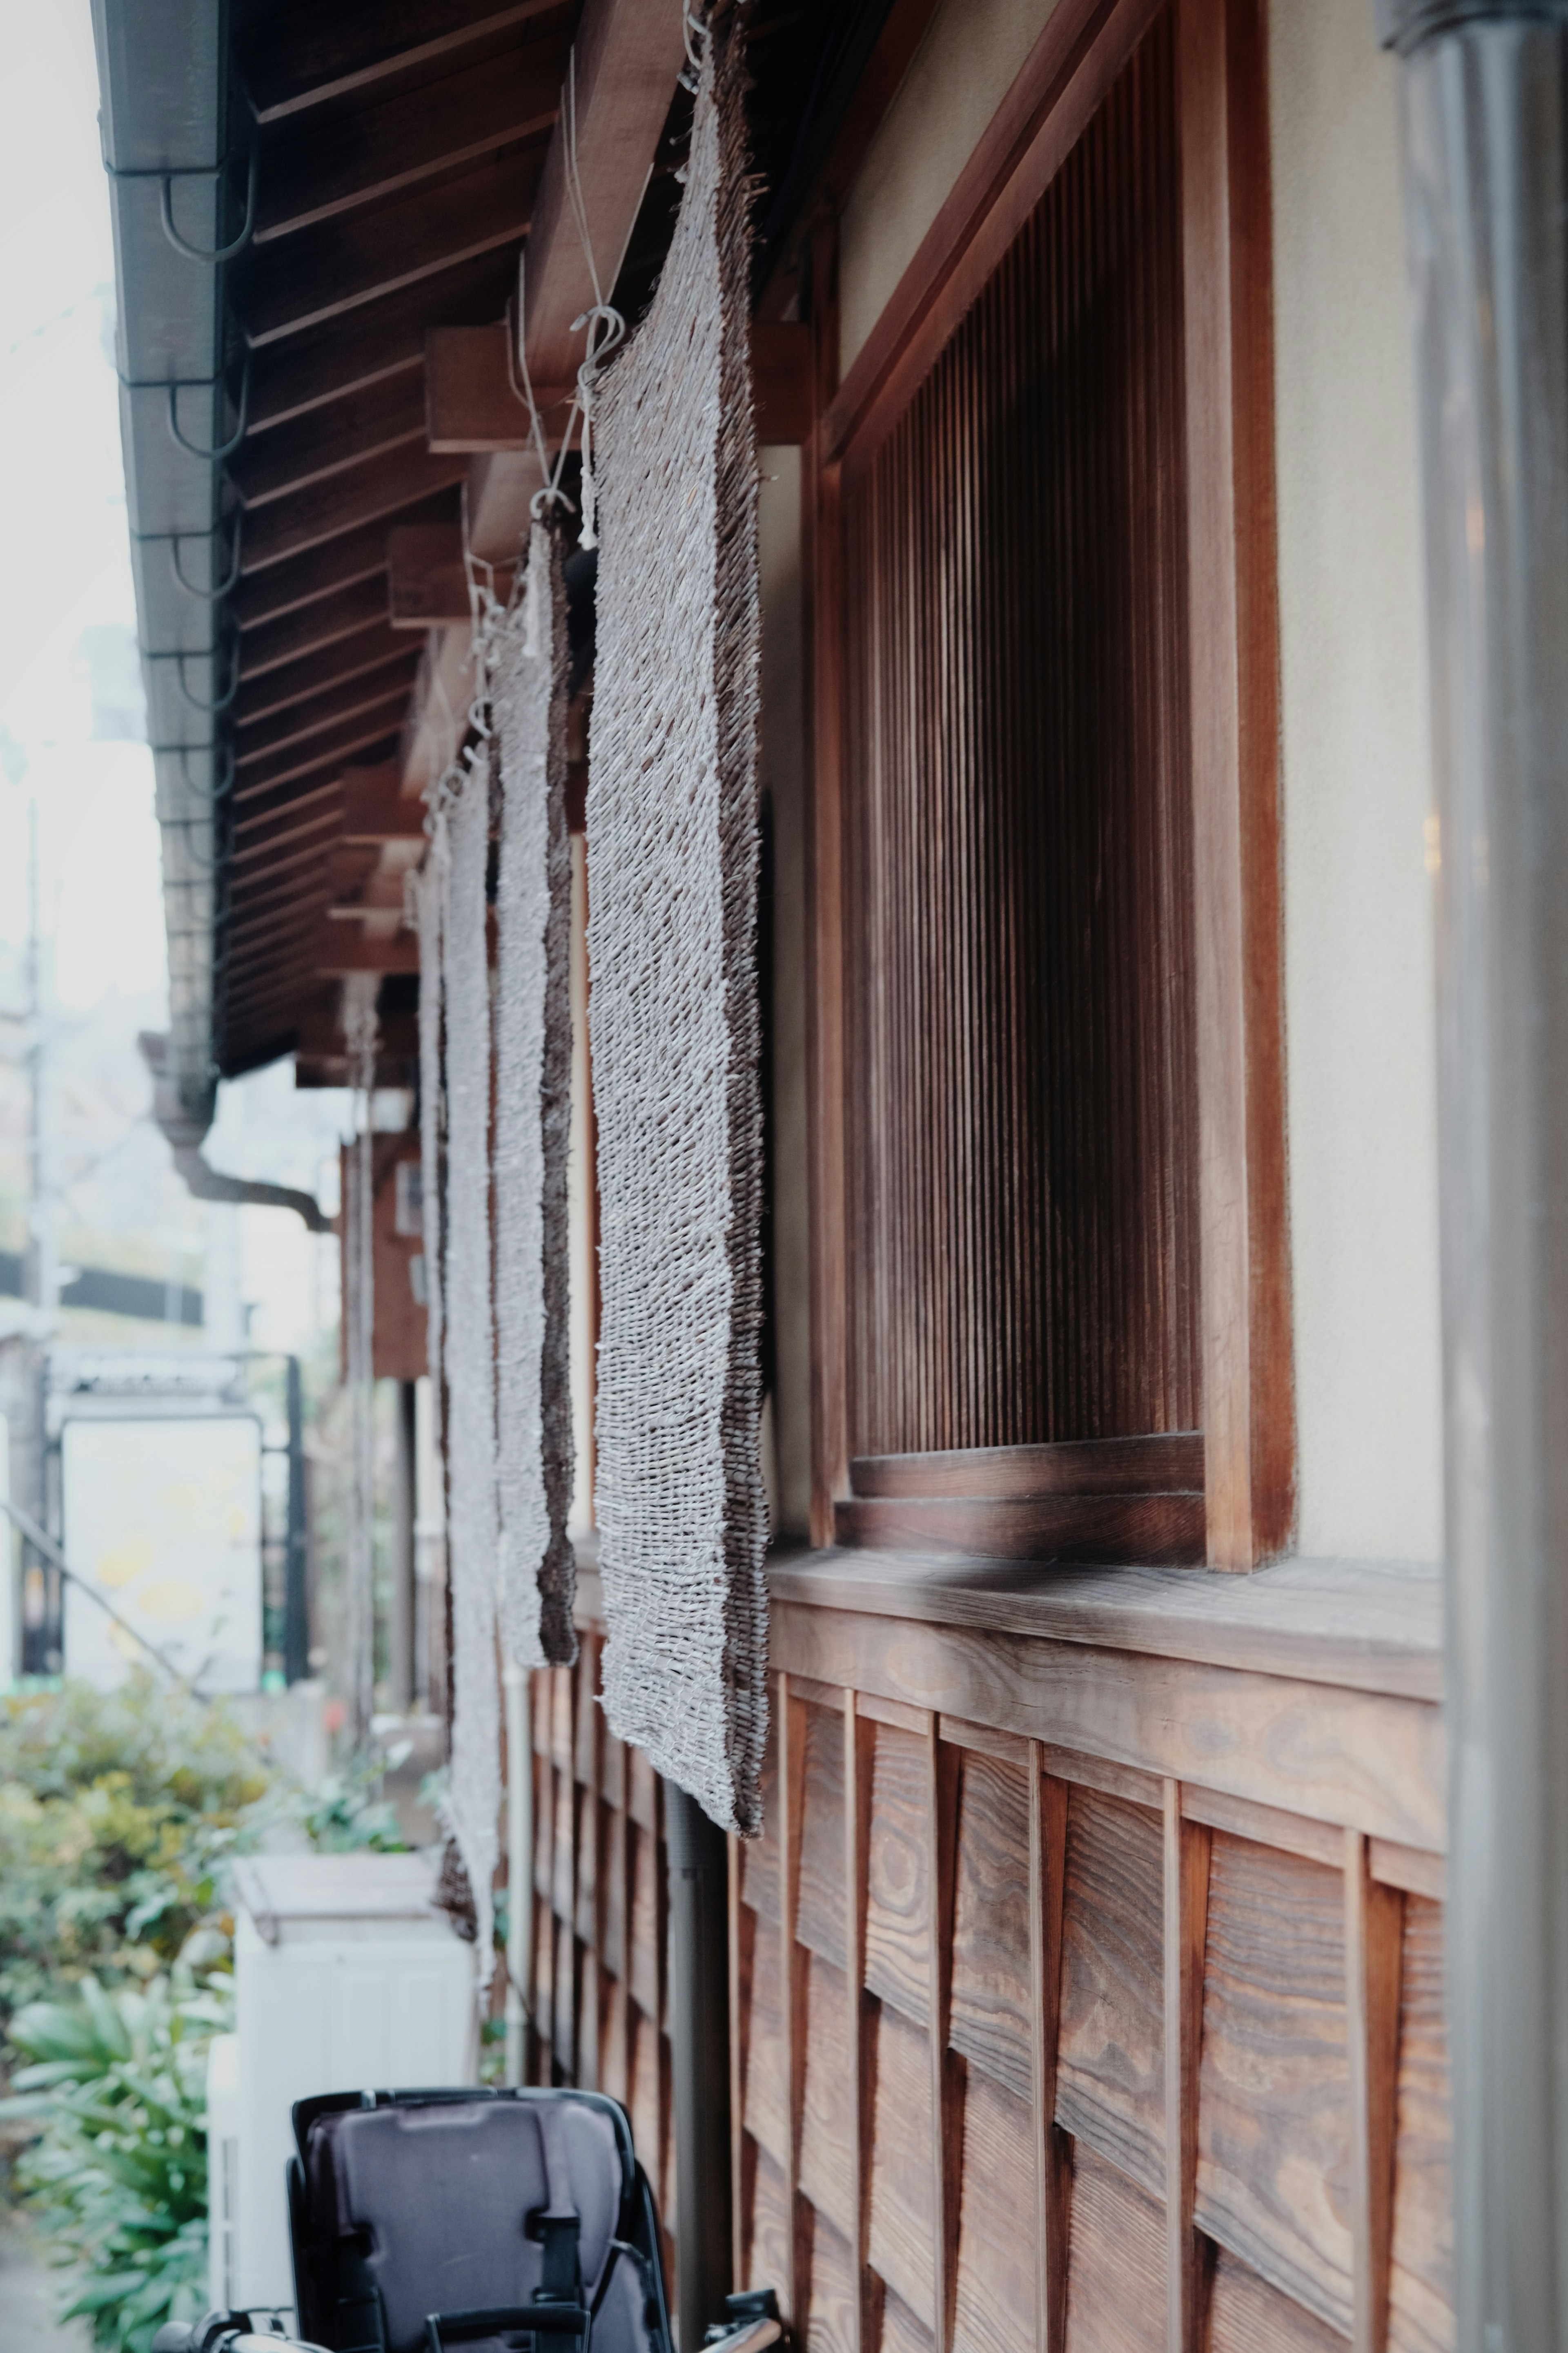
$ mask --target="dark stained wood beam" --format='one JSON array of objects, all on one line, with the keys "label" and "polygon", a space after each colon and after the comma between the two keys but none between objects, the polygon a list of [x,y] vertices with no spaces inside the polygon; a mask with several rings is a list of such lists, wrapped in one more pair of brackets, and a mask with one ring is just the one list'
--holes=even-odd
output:
[{"label": "dark stained wood beam", "polygon": [[301,822],[292,841],[285,832],[264,839],[236,853],[231,862],[237,892],[244,887],[245,898],[236,905],[246,904],[268,876],[293,873],[310,861],[322,860],[337,841],[335,811]]},{"label": "dark stained wood beam", "polygon": [[[244,633],[262,628],[377,575],[385,576],[387,521],[375,517],[363,525],[336,536],[321,547],[277,563],[255,575],[241,580],[228,605],[228,613]],[[455,487],[445,491],[416,499],[405,511],[392,518],[397,523],[456,522],[460,504]]]},{"label": "dark stained wood beam", "polygon": [[238,777],[232,795],[237,804],[245,804],[268,789],[341,764],[358,754],[367,754],[373,745],[379,750],[400,739],[407,706],[406,692],[399,693],[318,736],[280,750],[254,764]]},{"label": "dark stained wood beam", "polygon": [[405,696],[413,681],[417,659],[404,643],[394,655],[366,675],[310,696],[243,731],[237,738],[237,758],[241,779],[255,764],[362,717],[367,712],[393,708],[398,696]]},{"label": "dark stained wood beam", "polygon": [[[464,561],[460,525],[424,525],[397,527],[387,537],[388,599],[391,626],[397,630],[425,630],[436,627],[470,625],[471,610],[468,573]],[[503,600],[510,590],[514,566],[495,566],[494,593]]]},{"label": "dark stained wood beam", "polygon": [[417,937],[405,929],[385,936],[359,931],[351,923],[322,922],[313,957],[316,971],[325,974],[347,976],[361,972],[416,975],[420,966]]},{"label": "dark stained wood beam", "polygon": [[546,137],[553,127],[569,44],[559,27],[549,37],[492,56],[352,113],[341,113],[267,145],[258,187],[257,247],[368,203],[383,201],[439,172],[479,160],[509,143]]},{"label": "dark stained wood beam", "polygon": [[[637,0],[585,0],[574,44],[576,157],[595,262],[605,293],[618,278],[686,53],[679,8]],[[571,383],[582,360],[584,337],[573,324],[594,301],[593,285],[568,197],[563,139],[558,125],[539,182],[526,257],[526,341],[530,370],[536,385]]]},{"label": "dark stained wood beam", "polygon": [[374,572],[336,596],[320,599],[277,621],[248,630],[240,640],[240,674],[245,684],[259,679],[282,667],[354,635],[388,617],[388,583],[384,574]]},{"label": "dark stained wood beam", "polygon": [[422,839],[426,813],[422,800],[401,795],[401,766],[395,761],[374,766],[345,769],[342,779],[342,839],[346,849],[374,849],[388,842]]},{"label": "dark stained wood beam", "polygon": [[501,318],[516,280],[515,258],[504,249],[481,254],[253,353],[249,416],[254,435],[392,375],[422,366],[426,334],[432,326]]},{"label": "dark stained wood beam", "polygon": [[463,50],[562,10],[559,0],[358,0],[358,5],[325,9],[318,0],[306,0],[306,5],[262,19],[244,45],[243,78],[258,121],[265,124],[296,115],[332,99],[447,59],[460,64]]},{"label": "dark stained wood beam", "polygon": [[248,512],[422,437],[425,420],[417,377],[400,373],[267,433],[252,437],[228,467],[229,478]]},{"label": "dark stained wood beam", "polygon": [[235,286],[235,311],[254,350],[499,247],[515,248],[527,234],[541,164],[535,149],[521,149],[384,206],[334,219],[248,256],[242,280]]},{"label": "dark stained wood beam", "polygon": [[244,745],[245,731],[253,729],[257,723],[287,711],[326,690],[346,685],[398,659],[407,660],[410,649],[405,635],[393,632],[383,616],[368,628],[289,664],[280,666],[251,682],[243,679],[233,713]]},{"label": "dark stained wood beam", "polygon": [[[522,450],[531,447],[527,409],[513,390],[508,353],[508,330],[504,322],[494,326],[436,329],[427,339],[426,365],[426,438],[432,452]],[[800,444],[807,438],[813,419],[812,342],[808,325],[783,322],[754,322],[751,337],[758,444]],[[556,448],[569,412],[570,391],[535,385],[535,396],[549,446]]]},{"label": "dark stained wood beam", "polygon": [[[410,443],[330,478],[325,481],[266,507],[247,523],[242,545],[242,570],[248,576],[349,533],[461,481],[467,470],[459,458],[430,455],[417,443]],[[384,535],[380,561],[385,562]]]},{"label": "dark stained wood beam", "polygon": [[280,787],[274,792],[255,797],[235,814],[232,839],[237,851],[242,849],[247,839],[263,839],[274,825],[282,821],[295,822],[305,812],[320,814],[323,807],[335,818],[341,809],[341,779],[334,775],[299,786]]}]

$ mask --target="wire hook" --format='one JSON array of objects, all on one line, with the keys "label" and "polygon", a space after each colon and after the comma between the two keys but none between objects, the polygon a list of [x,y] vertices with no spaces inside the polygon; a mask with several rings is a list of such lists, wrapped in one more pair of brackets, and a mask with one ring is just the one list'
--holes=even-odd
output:
[{"label": "wire hook", "polygon": [[171,384],[168,392],[168,425],[173,438],[183,450],[204,461],[222,461],[237,451],[247,430],[251,373],[251,355],[247,351],[244,362],[238,407],[238,423],[232,436],[220,446],[204,449],[184,436],[178,422],[177,406],[178,384]]},{"label": "wire hook", "polygon": [[[210,264],[221,263],[236,257],[250,244],[255,230],[258,167],[258,145],[253,141],[248,159],[246,219],[237,237],[225,246],[212,249],[197,248],[185,239],[174,224],[172,206],[172,180],[175,174],[165,173],[162,177],[161,198],[161,218],[165,236],[172,246],[189,259]],[[228,163],[226,156],[224,163],[205,169],[214,174],[224,172]],[[195,174],[183,174],[178,176],[195,176]]]}]

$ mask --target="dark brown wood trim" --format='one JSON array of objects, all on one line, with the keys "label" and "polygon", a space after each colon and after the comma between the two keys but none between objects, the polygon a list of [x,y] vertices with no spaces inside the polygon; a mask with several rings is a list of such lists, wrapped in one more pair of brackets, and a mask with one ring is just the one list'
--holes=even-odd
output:
[{"label": "dark brown wood trim", "polygon": [[1201,1494],[1204,1487],[1204,1439],[1201,1431],[1092,1440],[899,1455],[856,1457],[849,1464],[850,1491],[857,1497],[981,1498],[1157,1494],[1187,1491]]},{"label": "dark brown wood trim", "polygon": [[1068,1795],[1066,1782],[1048,1774],[1043,1744],[1030,1741],[1030,1880],[1031,2059],[1037,2197],[1037,2342],[1039,2353],[1066,2353],[1070,2183],[1070,2158],[1066,2138],[1055,2122],[1058,2045]]},{"label": "dark brown wood trim", "polygon": [[857,470],[866,464],[1014,239],[1152,20],[1163,0],[1060,0],[845,378],[826,418],[824,454]]},{"label": "dark brown wood trim", "polygon": [[1202,2343],[1201,2251],[1194,2219],[1197,2157],[1198,2085],[1211,1832],[1207,1826],[1184,1818],[1181,1784],[1169,1778],[1163,1783],[1163,1951],[1168,2353],[1198,2353]]},{"label": "dark brown wood trim", "polygon": [[848,1457],[847,1385],[847,1203],[845,1150],[843,716],[842,539],[838,470],[824,461],[824,418],[837,385],[838,335],[837,225],[824,220],[812,241],[810,298],[816,420],[803,468],[803,577],[807,601],[803,633],[810,713],[806,923],[809,960],[807,1025],[810,1214],[812,1405],[811,1539],[819,1546],[832,1541],[835,1503],[847,1492]]},{"label": "dark brown wood trim", "polygon": [[1246,1570],[1285,1549],[1294,1521],[1294,1416],[1288,1228],[1278,744],[1279,671],[1267,88],[1260,0],[1176,0],[1184,227],[1204,1377],[1210,1565]]},{"label": "dark brown wood trim", "polygon": [[1400,2008],[1405,1900],[1401,1891],[1373,1877],[1369,1866],[1368,1839],[1349,1828],[1343,1833],[1347,2029],[1352,2116],[1352,2353],[1384,2353],[1388,2335],[1390,2272],[1393,2231]]},{"label": "dark brown wood trim", "polygon": [[979,1497],[854,1496],[835,1503],[837,1541],[846,1546],[996,1558],[1172,1567],[1196,1566],[1204,1560],[1205,1527],[1204,1493],[1196,1493]]}]

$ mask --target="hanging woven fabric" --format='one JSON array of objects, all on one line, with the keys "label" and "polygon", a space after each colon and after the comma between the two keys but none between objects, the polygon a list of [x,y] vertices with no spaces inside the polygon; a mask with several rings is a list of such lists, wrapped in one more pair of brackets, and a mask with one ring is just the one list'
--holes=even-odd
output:
[{"label": "hanging woven fabric", "polygon": [[604,381],[596,427],[601,538],[589,792],[591,1028],[602,1233],[596,1493],[607,1629],[603,1674],[606,1718],[724,1827],[751,1836],[761,1827],[759,1774],[766,1725],[765,1503],[759,1456],[762,1153],[756,982],[758,619],[755,456],[749,370],[750,248],[741,33],[733,8],[711,27],[702,58],[681,215],[652,310]]},{"label": "hanging woven fabric", "polygon": [[566,1532],[574,1474],[570,1387],[566,1165],[570,1121],[571,1039],[569,957],[571,859],[565,816],[567,641],[563,552],[558,528],[537,521],[531,533],[523,598],[500,632],[492,668],[492,696],[503,792],[497,905],[496,1290],[501,1632],[506,1657],[522,1666],[571,1663],[577,1654],[574,1623],[574,1557]]},{"label": "hanging woven fabric", "polygon": [[467,1873],[477,1916],[479,1986],[488,1986],[493,1963],[492,1902],[500,1795],[499,1692],[495,1650],[497,1540],[494,1338],[490,1288],[490,1183],[491,1031],[486,891],[489,828],[488,758],[471,769],[449,814],[449,878],[442,920],[447,1121],[445,1294],[445,1356],[448,1441],[448,1556],[453,1626],[453,1710],[447,1818]]},{"label": "hanging woven fabric", "polygon": [[443,1335],[443,1029],[442,918],[447,881],[447,821],[444,808],[437,807],[431,820],[431,840],[426,861],[415,882],[419,961],[418,1047],[419,1052],[422,1230],[426,1304],[426,1354],[430,1379],[435,1449],[438,1458],[442,1445]]}]

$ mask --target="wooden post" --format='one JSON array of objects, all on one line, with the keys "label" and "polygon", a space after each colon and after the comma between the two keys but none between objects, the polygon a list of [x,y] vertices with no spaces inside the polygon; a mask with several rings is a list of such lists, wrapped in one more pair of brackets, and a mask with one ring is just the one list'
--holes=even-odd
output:
[{"label": "wooden post", "polygon": [[960,2214],[963,2079],[962,2063],[949,2046],[960,1751],[940,1738],[940,1717],[934,1712],[926,1716],[929,1978],[929,2021],[932,2108],[934,2353],[951,2353],[955,2303],[957,2240]]},{"label": "wooden post", "polygon": [[805,2328],[805,2315],[799,2303],[805,2274],[800,2257],[797,2210],[805,2070],[805,1974],[796,1937],[805,1762],[804,1703],[792,1699],[789,1675],[780,1672],[775,1679],[775,1720],[778,1755],[781,2034],[786,2145],[785,2199],[787,2237],[784,2312],[797,2333]]},{"label": "wooden post", "polygon": [[848,2353],[861,2353],[874,2343],[867,2312],[870,2180],[868,2158],[873,2131],[871,2072],[867,2060],[865,1962],[870,1822],[875,1727],[858,1714],[856,1691],[847,1688],[843,1693],[844,1733],[846,1956],[850,2100],[850,2250],[855,2278]]},{"label": "wooden post", "polygon": [[1285,1546],[1294,1519],[1294,1446],[1284,1117],[1283,1001],[1278,748],[1279,670],[1273,444],[1268,100],[1259,0],[1178,0],[1178,79],[1183,188],[1204,1407],[1208,1559],[1215,1567],[1246,1570]]}]

